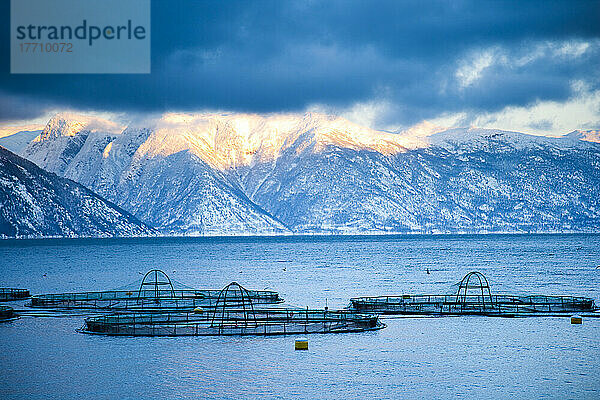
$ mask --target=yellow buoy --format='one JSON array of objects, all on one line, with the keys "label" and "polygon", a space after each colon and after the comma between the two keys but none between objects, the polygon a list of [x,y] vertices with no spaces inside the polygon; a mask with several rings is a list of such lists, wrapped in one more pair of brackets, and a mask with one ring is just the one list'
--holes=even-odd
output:
[{"label": "yellow buoy", "polygon": [[573,315],[575,316],[571,316],[571,324],[582,324],[582,318],[581,316]]},{"label": "yellow buoy", "polygon": [[295,340],[295,350],[308,350],[308,339],[304,338],[300,338]]},{"label": "yellow buoy", "polygon": [[204,310],[200,307],[196,307],[193,311],[195,314],[202,314]]}]

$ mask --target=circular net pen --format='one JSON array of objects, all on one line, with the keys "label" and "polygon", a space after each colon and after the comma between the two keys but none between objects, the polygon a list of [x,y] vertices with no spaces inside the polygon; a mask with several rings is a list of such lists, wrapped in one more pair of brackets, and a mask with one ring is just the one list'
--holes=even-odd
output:
[{"label": "circular net pen", "polygon": [[458,284],[458,289],[455,294],[445,295],[431,295],[427,294],[359,297],[351,299],[350,309],[362,312],[393,315],[474,315],[499,316],[519,316],[558,315],[566,313],[592,312],[597,310],[594,300],[590,298],[571,296],[492,294],[488,279],[479,272],[475,271],[467,274]]},{"label": "circular net pen", "polygon": [[377,316],[361,314],[345,310],[340,311],[289,309],[255,309],[251,298],[246,296],[246,289],[235,282],[222,289],[217,306],[210,311],[200,310],[192,312],[112,314],[87,318],[82,331],[86,333],[117,336],[202,336],[271,335],[358,332],[377,330],[386,326],[378,320]]},{"label": "circular net pen", "polygon": [[[160,270],[151,270],[146,273],[140,282],[132,284],[125,288],[105,291],[93,291],[36,295],[31,297],[30,306],[35,308],[56,309],[79,309],[101,311],[131,311],[154,310],[193,310],[198,307],[209,308],[215,307],[221,290],[215,289],[194,289],[186,286],[169,278],[165,272]],[[248,290],[246,295],[256,304],[274,304],[284,302],[277,292],[265,290]],[[239,292],[232,291],[230,296],[240,295]]]},{"label": "circular net pen", "polygon": [[0,301],[8,301],[23,300],[29,298],[30,294],[29,290],[16,288],[0,288]]}]

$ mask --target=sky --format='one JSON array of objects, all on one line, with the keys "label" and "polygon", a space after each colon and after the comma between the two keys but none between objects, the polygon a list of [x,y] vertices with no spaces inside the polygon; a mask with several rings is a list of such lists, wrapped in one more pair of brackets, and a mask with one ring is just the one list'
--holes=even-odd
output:
[{"label": "sky", "polygon": [[600,129],[600,1],[423,1],[354,1],[350,0],[304,1],[190,1],[152,0],[152,74],[142,75],[11,75],[9,59],[9,0],[0,1],[2,62],[0,72],[0,125],[38,123],[59,110],[126,116],[158,112],[215,110],[265,113],[318,111],[340,115],[372,128],[398,131],[427,120],[436,125],[493,127],[539,134],[561,134],[577,129]]}]

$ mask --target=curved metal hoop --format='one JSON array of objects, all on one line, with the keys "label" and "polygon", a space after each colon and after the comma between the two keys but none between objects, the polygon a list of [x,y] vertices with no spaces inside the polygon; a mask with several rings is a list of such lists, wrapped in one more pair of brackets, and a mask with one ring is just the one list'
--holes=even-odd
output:
[{"label": "curved metal hoop", "polygon": [[[486,296],[488,300],[488,304],[491,308],[493,305],[493,300],[489,283],[486,277],[481,273],[477,271],[473,271],[464,276],[459,285],[459,288],[456,297],[456,302],[462,305],[466,304],[468,295],[469,289],[480,289],[481,293],[477,295],[481,301],[482,308],[486,308]],[[479,285],[469,284],[472,278],[478,278]]]},{"label": "curved metal hoop", "polygon": [[[214,327],[216,320],[218,325],[223,325],[223,323],[226,319],[226,314],[228,314],[227,308],[233,306],[238,306],[240,302],[242,306],[244,328],[245,327],[249,327],[249,322],[253,322],[253,326],[257,326],[257,320],[253,305],[249,291],[236,282],[232,282],[220,291],[216,302],[211,322],[211,327]],[[228,297],[230,289],[234,292],[234,291],[238,290],[240,294],[239,297],[235,296],[234,299]]]},{"label": "curved metal hoop", "polygon": [[[147,272],[144,277],[140,285],[138,293],[138,300],[142,299],[142,292],[148,290],[146,287],[150,287],[154,292],[154,297],[156,301],[158,301],[160,292],[166,291],[161,287],[167,286],[166,290],[170,292],[170,297],[175,299],[175,293],[174,288],[170,279],[164,271],[156,269],[154,269]],[[159,276],[165,277],[163,280],[159,280]]]}]

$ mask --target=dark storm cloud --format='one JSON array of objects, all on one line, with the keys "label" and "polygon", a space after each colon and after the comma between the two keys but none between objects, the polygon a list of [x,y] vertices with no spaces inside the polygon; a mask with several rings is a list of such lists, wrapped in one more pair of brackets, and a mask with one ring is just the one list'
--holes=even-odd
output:
[{"label": "dark storm cloud", "polygon": [[6,121],[26,119],[36,116],[47,109],[52,108],[53,104],[38,100],[37,98],[31,96],[19,95],[7,95],[1,92],[0,93],[0,121]]},{"label": "dark storm cloud", "polygon": [[[1,49],[5,61],[0,72],[0,94],[5,99],[16,99],[13,109],[7,100],[2,102],[1,119],[39,115],[46,106],[111,111],[153,111],[206,108],[262,112],[271,111],[300,110],[316,102],[337,108],[372,100],[384,100],[392,105],[390,119],[408,123],[447,112],[466,110],[493,111],[508,105],[524,105],[536,100],[562,100],[572,95],[571,85],[574,80],[584,81],[594,89],[600,80],[597,73],[600,3],[565,1],[466,2],[330,1],[286,2],[278,1],[184,1],[152,0],[152,75],[9,75],[8,54],[9,2],[2,2],[1,9],[4,19]],[[497,48],[501,57],[489,66],[473,84],[463,86],[455,73],[465,62],[490,48]],[[571,42],[596,42],[583,56],[561,58],[549,50],[529,62],[518,64],[510,60],[524,57],[542,44]],[[23,107],[25,99],[36,99],[31,108]]]}]

